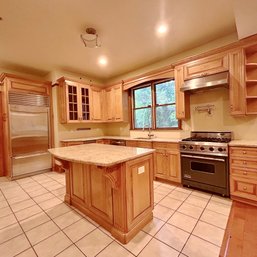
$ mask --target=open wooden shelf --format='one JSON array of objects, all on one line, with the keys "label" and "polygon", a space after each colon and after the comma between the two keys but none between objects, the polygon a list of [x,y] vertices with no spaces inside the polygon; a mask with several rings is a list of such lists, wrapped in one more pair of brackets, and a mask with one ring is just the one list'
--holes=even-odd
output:
[{"label": "open wooden shelf", "polygon": [[257,114],[257,45],[252,46],[248,47],[245,50],[245,77],[246,97],[246,114]]}]

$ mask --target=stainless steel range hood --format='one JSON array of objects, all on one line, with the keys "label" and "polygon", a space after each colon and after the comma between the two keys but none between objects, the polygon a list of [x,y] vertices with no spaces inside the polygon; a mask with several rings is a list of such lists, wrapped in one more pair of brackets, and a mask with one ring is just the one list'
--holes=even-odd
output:
[{"label": "stainless steel range hood", "polygon": [[180,91],[185,92],[191,92],[200,91],[223,86],[224,87],[228,87],[229,85],[229,74],[226,70],[226,72],[216,73],[218,74],[209,75],[204,77],[196,78],[185,81],[181,88],[180,87]]}]

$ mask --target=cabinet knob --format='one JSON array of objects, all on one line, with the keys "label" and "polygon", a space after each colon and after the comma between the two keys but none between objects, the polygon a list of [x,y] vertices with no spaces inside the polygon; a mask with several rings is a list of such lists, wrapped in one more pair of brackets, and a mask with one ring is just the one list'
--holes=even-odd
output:
[{"label": "cabinet knob", "polygon": [[243,151],[243,154],[246,154],[246,151]]},{"label": "cabinet knob", "polygon": [[243,164],[246,165],[248,163],[245,161],[243,161]]},{"label": "cabinet knob", "polygon": [[247,188],[245,185],[243,188],[244,191],[248,189]]},{"label": "cabinet knob", "polygon": [[247,175],[247,171],[244,171],[243,174],[246,175]]}]

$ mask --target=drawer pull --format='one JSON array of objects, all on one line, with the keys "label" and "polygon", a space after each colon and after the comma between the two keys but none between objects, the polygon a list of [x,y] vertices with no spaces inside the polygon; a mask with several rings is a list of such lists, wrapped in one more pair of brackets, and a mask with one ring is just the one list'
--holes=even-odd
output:
[{"label": "drawer pull", "polygon": [[245,171],[242,173],[245,175],[247,175],[247,172]]},{"label": "drawer pull", "polygon": [[246,154],[246,151],[243,151],[243,154]]},{"label": "drawer pull", "polygon": [[244,162],[242,163],[246,165],[248,163],[246,161],[242,161]]},{"label": "drawer pull", "polygon": [[243,190],[246,191],[247,189],[246,185],[245,187],[244,185]]}]

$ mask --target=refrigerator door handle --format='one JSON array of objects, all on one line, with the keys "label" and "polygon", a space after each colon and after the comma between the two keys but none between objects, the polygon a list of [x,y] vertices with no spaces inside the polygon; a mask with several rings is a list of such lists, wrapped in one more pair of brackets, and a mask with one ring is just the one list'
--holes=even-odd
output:
[{"label": "refrigerator door handle", "polygon": [[48,152],[41,152],[43,153],[38,153],[26,155],[19,156],[15,156],[12,158],[18,160],[19,159],[23,159],[33,157],[45,155],[51,154]]}]

